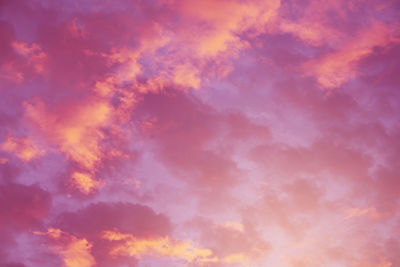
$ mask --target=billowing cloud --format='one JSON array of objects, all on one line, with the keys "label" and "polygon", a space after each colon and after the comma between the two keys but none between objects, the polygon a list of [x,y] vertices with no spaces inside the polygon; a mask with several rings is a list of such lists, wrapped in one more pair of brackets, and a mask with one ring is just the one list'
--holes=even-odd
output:
[{"label": "billowing cloud", "polygon": [[304,65],[304,67],[309,74],[315,75],[319,84],[326,88],[336,88],[357,76],[357,62],[371,54],[374,48],[386,48],[394,43],[398,43],[400,40],[395,36],[399,34],[395,32],[394,33],[392,28],[378,22],[373,22],[370,27],[358,33],[356,37],[342,46],[336,51],[328,54],[321,59],[309,62]]},{"label": "billowing cloud", "polygon": [[110,241],[122,241],[109,252],[113,257],[124,255],[139,258],[147,256],[159,258],[169,258],[174,261],[182,261],[187,264],[193,264],[197,266],[207,266],[211,264],[227,264],[245,266],[249,264],[249,260],[246,255],[239,253],[231,253],[221,259],[214,255],[212,250],[205,248],[199,248],[192,244],[194,242],[172,240],[168,237],[153,239],[138,239],[129,234],[124,234],[113,231],[105,231],[103,234],[103,238]]},{"label": "billowing cloud", "polygon": [[140,257],[147,255],[158,257],[170,257],[184,260],[188,262],[202,262],[215,261],[212,257],[212,251],[208,249],[202,249],[193,247],[190,243],[183,241],[174,242],[167,237],[155,239],[144,239],[142,240],[134,238],[132,235],[122,234],[118,232],[110,231],[105,231],[103,234],[103,238],[110,241],[125,241],[121,245],[114,247],[110,252],[111,256],[126,255]]},{"label": "billowing cloud", "polygon": [[44,151],[32,143],[29,139],[25,138],[13,138],[10,135],[2,145],[2,150],[9,152],[16,155],[19,158],[23,161],[27,162],[39,157],[44,154]]},{"label": "billowing cloud", "polygon": [[0,16],[0,235],[0,266],[99,266],[103,267],[142,266],[284,266],[400,266],[399,210],[400,106],[399,84],[400,30],[397,2],[392,0],[338,1],[239,0],[73,1],[1,1]]},{"label": "billowing cloud", "polygon": [[90,255],[90,250],[92,246],[86,239],[79,239],[74,236],[64,232],[58,229],[51,228],[46,232],[37,232],[34,234],[41,235],[45,235],[55,243],[52,246],[56,253],[59,254],[63,261],[65,267],[76,267],[80,266],[85,267],[90,267],[95,265],[95,260],[91,254]]}]

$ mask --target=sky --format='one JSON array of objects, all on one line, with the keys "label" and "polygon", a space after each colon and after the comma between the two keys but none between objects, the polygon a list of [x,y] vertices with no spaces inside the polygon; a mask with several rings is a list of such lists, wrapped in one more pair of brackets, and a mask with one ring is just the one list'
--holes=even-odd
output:
[{"label": "sky", "polygon": [[400,2],[395,0],[86,0],[1,0],[0,8],[0,267],[269,267],[400,267]]}]

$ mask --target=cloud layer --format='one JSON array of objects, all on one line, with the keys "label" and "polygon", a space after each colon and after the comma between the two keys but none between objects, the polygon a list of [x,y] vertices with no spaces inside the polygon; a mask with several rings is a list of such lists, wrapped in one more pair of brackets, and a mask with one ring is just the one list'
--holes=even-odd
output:
[{"label": "cloud layer", "polygon": [[124,267],[129,266],[219,266],[311,266],[400,267],[400,225],[399,221],[400,171],[400,95],[399,91],[400,43],[399,4],[395,1],[358,1],[218,0],[192,1],[178,0],[131,1],[56,1],[36,0],[32,1],[1,1],[0,9],[0,184],[0,266]]}]

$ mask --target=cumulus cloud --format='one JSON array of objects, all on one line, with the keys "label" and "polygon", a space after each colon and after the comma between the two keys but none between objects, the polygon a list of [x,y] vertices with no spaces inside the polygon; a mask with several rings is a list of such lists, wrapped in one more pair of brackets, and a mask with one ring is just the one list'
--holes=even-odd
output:
[{"label": "cumulus cloud", "polygon": [[400,94],[398,90],[400,62],[398,4],[393,1],[324,1],[310,0],[297,2],[282,0],[210,1],[163,0],[151,1],[58,1],[35,0],[31,1],[2,1],[0,11],[0,205],[0,265],[13,266],[223,266],[399,266],[399,180]]}]

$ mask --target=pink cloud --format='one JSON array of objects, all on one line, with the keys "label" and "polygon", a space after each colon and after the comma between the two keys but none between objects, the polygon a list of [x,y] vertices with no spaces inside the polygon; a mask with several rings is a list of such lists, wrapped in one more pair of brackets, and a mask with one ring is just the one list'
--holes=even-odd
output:
[{"label": "pink cloud", "polygon": [[400,96],[398,92],[399,34],[398,4],[393,1],[270,1],[185,1],[177,0],[143,1],[36,1],[4,1],[0,13],[0,200],[0,265],[13,266],[285,266],[397,266],[399,262],[399,176]]},{"label": "pink cloud", "polygon": [[392,27],[376,22],[374,22],[368,29],[364,30],[353,39],[345,44],[335,52],[328,54],[320,60],[312,61],[304,65],[305,71],[312,75],[316,76],[318,83],[323,87],[330,89],[338,87],[357,76],[357,62],[373,53],[373,49],[376,47],[388,47],[394,43],[396,43],[400,40],[395,36],[399,33],[393,32]]}]

